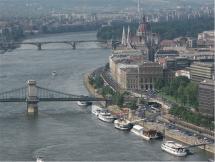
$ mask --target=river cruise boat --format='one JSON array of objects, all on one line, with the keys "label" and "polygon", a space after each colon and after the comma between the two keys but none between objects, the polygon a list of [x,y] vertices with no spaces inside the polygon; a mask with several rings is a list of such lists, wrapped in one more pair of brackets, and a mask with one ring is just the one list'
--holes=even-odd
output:
[{"label": "river cruise boat", "polygon": [[133,125],[131,122],[125,119],[121,119],[123,118],[119,119],[118,119],[114,121],[114,127],[117,129],[125,131],[128,131],[132,129]]},{"label": "river cruise boat", "polygon": [[109,110],[103,110],[101,111],[100,111],[98,115],[98,119],[100,119],[100,120],[105,122],[112,123],[115,119],[116,118],[112,115],[111,114],[111,113],[107,111]]},{"label": "river cruise boat", "polygon": [[91,110],[92,114],[96,115],[97,117],[99,114],[103,109],[103,108],[97,105],[92,105],[92,109]]},{"label": "river cruise boat", "polygon": [[163,144],[162,142],[161,149],[173,155],[183,157],[181,156],[186,156],[188,153],[188,149],[187,149],[182,145],[173,141],[165,141]]},{"label": "river cruise boat", "polygon": [[136,134],[136,135],[141,137],[145,140],[149,141],[150,140],[156,139],[160,139],[162,135],[160,134],[162,133],[155,131],[157,130],[144,130],[144,128],[142,126],[138,125],[134,125],[132,129],[131,130],[132,133]]}]

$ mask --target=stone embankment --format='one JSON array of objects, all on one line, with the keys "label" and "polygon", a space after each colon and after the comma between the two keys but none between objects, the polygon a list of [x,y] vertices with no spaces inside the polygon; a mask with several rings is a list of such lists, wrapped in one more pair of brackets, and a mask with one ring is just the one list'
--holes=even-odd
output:
[{"label": "stone embankment", "polygon": [[[131,111],[127,108],[122,109],[115,105],[111,105],[113,106],[108,106],[108,110],[114,115],[120,115],[118,114],[125,115],[128,119],[130,122],[139,121],[135,123],[138,124],[142,126],[146,129],[153,129],[161,132],[165,132],[165,136],[166,138],[170,138],[186,144],[188,145],[192,145],[197,144],[204,143],[206,142],[194,136],[189,136],[175,130],[168,129],[164,127],[164,124],[153,122],[147,122],[141,121],[141,118],[137,117],[134,112],[135,111]],[[89,77],[96,71],[92,71],[84,75],[84,84],[90,94],[96,97],[103,97],[103,96],[99,94],[96,90],[89,82]],[[202,146],[198,146],[199,148],[207,151],[214,154],[215,150],[214,149],[214,144],[210,145]],[[104,107],[104,103],[99,102],[101,103],[98,104],[102,104]]]}]

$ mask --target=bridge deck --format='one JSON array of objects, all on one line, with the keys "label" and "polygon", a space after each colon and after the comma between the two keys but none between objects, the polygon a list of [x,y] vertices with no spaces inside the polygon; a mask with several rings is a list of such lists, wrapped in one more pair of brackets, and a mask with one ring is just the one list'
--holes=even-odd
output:
[{"label": "bridge deck", "polygon": [[[70,101],[111,101],[106,99],[100,98],[39,98],[38,101],[41,102],[58,102],[63,101],[61,102]],[[25,98],[10,98],[6,99],[0,99],[0,102],[25,102],[29,101]]]}]

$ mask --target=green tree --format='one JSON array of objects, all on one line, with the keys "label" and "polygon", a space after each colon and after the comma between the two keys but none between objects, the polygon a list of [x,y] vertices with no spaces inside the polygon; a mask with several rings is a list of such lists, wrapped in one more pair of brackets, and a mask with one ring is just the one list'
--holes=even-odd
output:
[{"label": "green tree", "polygon": [[95,87],[98,88],[102,88],[104,84],[104,82],[102,78],[100,77],[102,76],[96,75],[94,79]]}]

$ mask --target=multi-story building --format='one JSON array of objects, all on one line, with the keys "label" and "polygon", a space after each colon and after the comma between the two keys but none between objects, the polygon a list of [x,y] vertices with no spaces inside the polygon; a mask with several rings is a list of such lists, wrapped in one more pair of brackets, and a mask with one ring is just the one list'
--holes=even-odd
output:
[{"label": "multi-story building", "polygon": [[214,103],[215,81],[213,80],[205,80],[201,82],[200,81],[199,88],[199,93],[198,97],[199,103],[199,110],[202,114],[207,116],[214,117],[214,108],[215,104]]},{"label": "multi-story building", "polygon": [[154,89],[154,83],[159,79],[163,77],[163,70],[162,66],[158,63],[156,63],[148,61],[144,61],[144,56],[140,55],[129,55],[131,56],[125,55],[113,55],[109,57],[110,70],[111,74],[115,81],[119,84],[122,89],[127,90],[134,90],[132,91],[141,90],[145,90]]},{"label": "multi-story building", "polygon": [[215,37],[214,31],[205,31],[203,32],[198,34],[198,36],[197,45],[201,47],[214,47],[215,40],[214,35]]},{"label": "multi-story building", "polygon": [[146,61],[148,62],[144,62],[141,64],[136,66],[124,68],[120,68],[121,72],[120,78],[121,78],[119,83],[122,89],[134,91],[141,90],[152,90],[155,88],[154,85],[157,80],[162,78],[163,76],[163,71],[162,66],[157,63]]},{"label": "multi-story building", "polygon": [[110,73],[111,71],[112,77],[116,80],[118,80],[119,75],[120,71],[119,70],[120,68],[131,67],[136,65],[139,64],[144,61],[144,56],[139,53],[140,54],[136,53],[125,53],[127,54],[123,53],[125,54],[114,54],[109,57]]},{"label": "multi-story building", "polygon": [[192,64],[191,63],[190,70],[190,74],[191,80],[197,83],[199,83],[206,79],[213,79],[214,77],[214,63],[204,62],[196,62]]},{"label": "multi-story building", "polygon": [[173,58],[179,56],[179,52],[175,50],[158,50],[155,54],[155,61],[157,61],[161,58],[169,57]]}]

